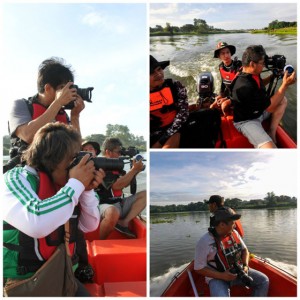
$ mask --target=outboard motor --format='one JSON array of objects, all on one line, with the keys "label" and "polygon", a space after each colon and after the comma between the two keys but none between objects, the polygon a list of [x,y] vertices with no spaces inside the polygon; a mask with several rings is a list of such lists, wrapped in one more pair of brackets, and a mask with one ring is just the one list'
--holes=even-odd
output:
[{"label": "outboard motor", "polygon": [[212,103],[214,100],[214,92],[213,94],[214,86],[214,81],[211,72],[205,72],[199,74],[197,82],[197,90],[199,97],[199,102],[200,106],[205,102],[209,101],[209,103]]}]

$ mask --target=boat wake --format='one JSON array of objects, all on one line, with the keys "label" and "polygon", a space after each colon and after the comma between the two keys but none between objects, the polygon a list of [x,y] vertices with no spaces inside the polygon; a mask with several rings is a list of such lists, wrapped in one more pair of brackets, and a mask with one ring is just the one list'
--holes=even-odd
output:
[{"label": "boat wake", "polygon": [[183,265],[178,267],[171,267],[165,274],[155,277],[151,278],[150,283],[150,296],[153,297],[159,297],[170,283],[172,280],[172,279],[176,274],[181,272],[184,268],[188,266],[189,263],[187,263]]},{"label": "boat wake", "polygon": [[294,276],[295,277],[297,277],[297,266],[295,265],[289,264],[284,262],[276,261],[272,259],[268,258],[266,258],[271,264],[276,266],[280,269],[281,269]]}]

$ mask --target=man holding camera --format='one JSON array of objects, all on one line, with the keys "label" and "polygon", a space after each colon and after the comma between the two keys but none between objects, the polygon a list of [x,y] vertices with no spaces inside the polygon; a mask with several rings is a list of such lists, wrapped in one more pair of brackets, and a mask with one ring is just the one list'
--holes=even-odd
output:
[{"label": "man holding camera", "polygon": [[[131,220],[143,211],[146,206],[146,191],[141,191],[128,197],[124,197],[123,192],[124,188],[130,185],[131,182],[139,172],[143,171],[144,167],[142,160],[137,161],[133,158],[132,167],[127,173],[120,174],[120,171],[106,171],[106,175],[102,183],[99,187],[97,191],[100,198],[100,212],[101,216],[100,233],[100,239],[106,239],[113,230],[114,228],[124,234],[132,238],[136,237],[134,233],[129,230],[128,225]],[[103,153],[106,158],[119,158],[122,153],[122,142],[117,138],[107,138],[102,145]]]},{"label": "man holding camera", "polygon": [[[70,224],[69,241],[73,262],[75,266],[79,229],[86,233],[94,230],[99,226],[100,216],[98,206],[98,199],[93,189],[100,185],[105,175],[103,170],[96,170],[93,161],[89,160],[89,156],[85,155],[79,163],[70,169],[74,156],[80,151],[81,143],[81,136],[73,127],[59,122],[47,124],[37,131],[32,142],[23,154],[23,158],[26,163],[25,167],[16,167],[10,170],[4,175],[3,210],[4,230],[3,237],[4,243],[3,254],[4,276],[6,284],[30,277],[49,259],[58,245],[64,242],[64,225],[68,220]],[[89,294],[81,283],[77,281],[78,289],[75,296],[88,296]],[[39,291],[40,295],[44,291]]]},{"label": "man holding camera", "polygon": [[[20,162],[18,158],[21,156],[21,151],[26,149],[28,145],[32,142],[34,135],[41,127],[50,122],[59,121],[67,124],[71,123],[74,128],[80,132],[79,116],[84,107],[83,99],[78,95],[75,87],[72,87],[74,79],[73,74],[69,66],[64,65],[63,60],[58,58],[51,58],[43,61],[39,66],[37,83],[38,93],[32,97],[25,99],[21,99],[14,101],[9,118],[9,130],[11,137],[11,143],[15,150],[14,155],[16,158],[14,164],[16,165]],[[70,114],[70,120],[63,107],[73,101],[74,104]],[[12,164],[8,169],[14,167]],[[4,171],[8,170],[4,167]]]},{"label": "man holding camera", "polygon": [[[234,107],[234,125],[249,141],[255,148],[276,148],[276,134],[277,128],[284,114],[287,104],[285,93],[288,87],[296,82],[295,76],[295,72],[288,74],[288,71],[284,72],[281,85],[274,95],[268,95],[265,86],[266,82],[261,78],[261,74],[264,68],[266,55],[265,49],[260,45],[253,45],[248,47],[243,54],[242,60],[243,68],[241,73],[236,77],[231,86],[232,92],[231,100]],[[270,125],[268,133],[265,131],[261,123],[271,117]],[[284,70],[279,70],[282,74]]]},{"label": "man holding camera", "polygon": [[269,283],[268,277],[264,274],[254,269],[250,269],[248,265],[249,259],[249,253],[245,244],[236,230],[234,230],[235,220],[240,219],[241,215],[237,214],[231,209],[227,207],[221,207],[215,211],[214,228],[209,228],[209,231],[202,236],[196,245],[195,254],[194,269],[201,275],[206,277],[206,283],[209,285],[211,297],[230,297],[230,287],[234,285],[243,285],[252,288],[252,296],[257,297],[266,297],[268,293]]}]

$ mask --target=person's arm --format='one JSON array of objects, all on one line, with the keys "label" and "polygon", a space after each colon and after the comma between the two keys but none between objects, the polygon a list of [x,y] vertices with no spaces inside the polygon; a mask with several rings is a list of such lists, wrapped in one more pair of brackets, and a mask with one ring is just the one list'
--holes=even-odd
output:
[{"label": "person's arm", "polygon": [[286,71],[282,80],[282,84],[281,85],[277,91],[270,99],[271,101],[271,105],[268,106],[267,111],[272,113],[274,110],[279,104],[283,99],[285,95],[286,89],[287,91],[288,86],[293,84],[296,82],[295,75],[296,77],[296,73],[294,72],[290,75],[289,76],[287,71]]},{"label": "person's arm", "polygon": [[70,89],[70,87],[73,83],[69,82],[61,91],[56,92],[56,96],[54,100],[43,114],[37,118],[29,122],[18,127],[15,132],[15,135],[21,139],[29,144],[31,143],[36,132],[43,126],[48,123],[53,121],[60,110],[62,106],[68,104],[74,97],[74,93],[75,89]]},{"label": "person's arm", "polygon": [[83,99],[78,95],[76,100],[74,102],[74,107],[71,111],[71,120],[70,120],[73,127],[81,134],[80,127],[80,123],[79,118],[80,120],[80,115],[81,111],[85,108],[85,105]]},{"label": "person's arm", "polygon": [[3,210],[3,220],[10,224],[26,234],[34,238],[40,238],[49,234],[57,228],[67,222],[72,215],[75,207],[78,203],[80,196],[85,189],[90,184],[94,177],[94,173],[95,169],[92,161],[87,162],[89,155],[85,155],[80,162],[69,171],[69,179],[65,186],[60,189],[56,194],[48,198],[42,200],[33,189],[31,185],[34,180],[38,180],[36,171],[28,166],[24,168],[15,168],[5,174],[5,191],[3,197],[4,201]]},{"label": "person's arm", "polygon": [[134,158],[133,161],[133,165],[131,169],[123,176],[122,176],[115,181],[112,186],[113,189],[116,190],[121,190],[129,185],[132,180],[137,174],[143,170],[144,166],[142,160],[141,160],[137,162]]},{"label": "person's arm", "polygon": [[174,81],[174,84],[177,90],[178,96],[178,101],[177,105],[178,111],[174,119],[172,124],[166,131],[162,137],[160,138],[158,142],[162,145],[169,139],[169,137],[173,135],[179,131],[187,120],[189,115],[187,92],[186,88],[178,81]]},{"label": "person's arm", "polygon": [[231,281],[236,279],[237,278],[237,274],[234,274],[227,270],[224,272],[220,272],[207,267],[205,267],[199,270],[195,270],[195,272],[203,276],[226,281]]}]

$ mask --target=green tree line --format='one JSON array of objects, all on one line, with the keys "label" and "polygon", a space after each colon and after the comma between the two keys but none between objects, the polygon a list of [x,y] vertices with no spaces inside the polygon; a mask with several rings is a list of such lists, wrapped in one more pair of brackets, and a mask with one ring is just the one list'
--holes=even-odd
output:
[{"label": "green tree line", "polygon": [[171,24],[167,22],[165,28],[160,25],[156,25],[154,28],[150,27],[150,34],[164,34],[166,33],[171,35],[176,34],[186,33],[193,34],[203,34],[212,33],[223,32],[226,30],[222,29],[214,28],[213,26],[209,26],[205,20],[201,19],[196,19],[196,17],[193,21],[193,24],[186,24],[180,27],[176,26],[171,26]]},{"label": "green tree line", "polygon": [[[242,200],[238,198],[227,198],[224,202],[225,206],[228,206],[235,209],[241,209],[274,208],[297,207],[297,197],[291,197],[283,195],[277,197],[273,192],[269,192],[264,199],[256,199],[248,201],[246,200]],[[209,210],[208,209],[208,205],[205,203],[206,199],[203,202],[201,201],[194,203],[192,202],[186,205],[182,204],[177,205],[173,204],[164,206],[150,205],[150,213],[152,214],[156,213],[177,212],[205,211]]]},{"label": "green tree line", "polygon": [[271,22],[267,25],[269,26],[263,29],[270,30],[285,28],[292,27],[297,27],[297,23],[296,21],[292,22],[288,22],[275,20]]},{"label": "green tree line", "polygon": [[[214,28],[213,26],[208,25],[205,20],[201,19],[194,18],[193,24],[186,24],[180,27],[176,26],[172,26],[171,24],[167,22],[165,27],[157,24],[154,28],[150,27],[150,35],[166,35],[187,34],[202,34],[219,33],[242,32],[246,32],[246,30],[226,30],[218,28]],[[268,24],[269,25],[261,30],[272,30],[284,28],[297,27],[297,21],[290,22],[274,20]]]},{"label": "green tree line", "polygon": [[[106,131],[105,135],[103,134],[94,134],[84,137],[83,140],[90,140],[98,142],[101,146],[106,137],[114,137],[119,138],[122,142],[123,146],[127,148],[127,147],[132,146],[136,147],[139,151],[143,152],[146,151],[146,141],[145,141],[143,136],[140,136],[132,134],[129,129],[126,125],[112,124],[108,124],[106,127]],[[11,146],[10,143],[10,137],[7,135],[3,137],[3,155],[7,155],[9,154],[9,150]]]}]

